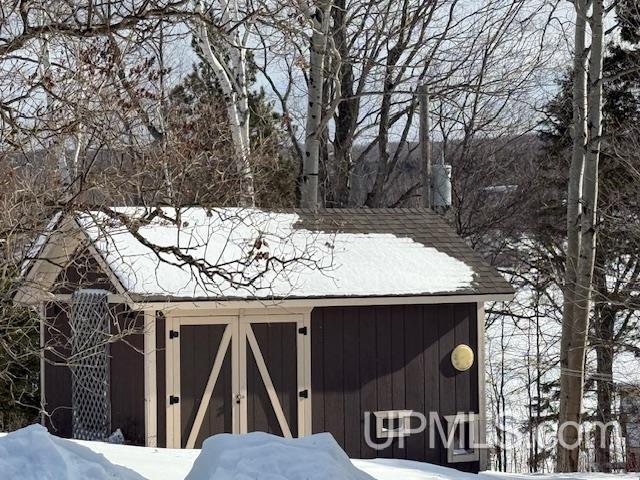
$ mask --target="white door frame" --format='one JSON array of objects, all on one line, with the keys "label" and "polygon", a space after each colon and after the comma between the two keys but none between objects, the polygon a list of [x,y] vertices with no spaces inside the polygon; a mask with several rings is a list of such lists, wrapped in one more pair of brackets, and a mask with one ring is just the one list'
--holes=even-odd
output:
[{"label": "white door frame", "polygon": [[[251,346],[249,337],[253,335],[250,324],[269,323],[296,323],[297,339],[296,349],[297,355],[297,389],[299,393],[306,390],[307,394],[306,398],[300,395],[297,396],[298,426],[298,437],[311,435],[311,368],[310,315],[300,314],[268,314],[253,314],[240,316],[241,339],[248,339],[243,342],[241,340],[240,357],[242,362],[240,370],[240,392],[246,399],[247,387],[247,345]],[[272,406],[281,425],[283,421],[283,414],[279,411],[277,397],[265,376],[269,377],[260,366],[259,358],[256,358],[256,362],[263,378],[267,392],[272,400]],[[241,409],[241,424],[240,433],[248,432],[247,419],[247,404],[243,401]],[[300,332],[305,329],[306,335]],[[287,437],[284,427],[283,432]]]},{"label": "white door frame", "polygon": [[[167,448],[181,448],[182,443],[181,432],[181,403],[170,404],[171,395],[180,399],[181,394],[180,387],[180,349],[181,325],[226,325],[232,329],[231,347],[232,363],[237,359],[237,336],[238,317],[231,315],[218,315],[209,317],[185,316],[167,316],[165,324],[166,354],[166,440]],[[237,404],[232,401],[232,424],[235,432],[239,421],[239,414]],[[232,366],[232,392],[238,392],[239,379]],[[171,332],[178,332],[178,338],[171,338]],[[211,365],[207,365],[206,369],[212,369]]]},{"label": "white door frame", "polygon": [[[170,404],[169,397],[174,396],[180,398],[180,326],[185,325],[225,325],[232,329],[230,342],[232,366],[232,423],[233,433],[244,433],[248,432],[247,391],[247,364],[248,354],[258,347],[251,325],[255,323],[295,323],[297,335],[297,387],[298,393],[306,390],[307,396],[298,395],[298,437],[312,434],[311,411],[311,330],[310,311],[298,313],[272,313],[266,308],[263,313],[253,310],[248,315],[241,312],[229,315],[222,312],[206,315],[181,315],[177,312],[169,313],[166,317],[165,327],[166,351],[166,435],[167,448],[181,448],[181,412],[180,403]],[[262,353],[254,356],[280,425],[285,419],[269,378],[268,367],[260,358]],[[170,338],[171,331],[178,332],[178,338]],[[205,368],[213,370],[213,366],[209,365]],[[285,435],[287,428],[282,428]],[[211,371],[215,377],[217,372]]]}]

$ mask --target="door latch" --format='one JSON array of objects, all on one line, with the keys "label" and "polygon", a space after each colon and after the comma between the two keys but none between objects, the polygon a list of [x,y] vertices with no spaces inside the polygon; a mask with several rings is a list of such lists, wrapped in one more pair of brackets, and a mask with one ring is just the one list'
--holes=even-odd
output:
[{"label": "door latch", "polygon": [[180,400],[179,397],[171,395],[169,398],[169,404],[171,405],[178,404]]},{"label": "door latch", "polygon": [[245,398],[244,395],[240,394],[236,394],[235,396],[235,400],[236,404],[240,404],[243,399]]}]

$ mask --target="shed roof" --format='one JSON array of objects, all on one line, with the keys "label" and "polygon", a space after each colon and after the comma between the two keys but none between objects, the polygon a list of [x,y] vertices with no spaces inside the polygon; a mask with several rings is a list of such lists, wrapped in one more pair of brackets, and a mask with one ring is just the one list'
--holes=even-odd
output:
[{"label": "shed roof", "polygon": [[[408,238],[421,245],[435,249],[466,265],[474,271],[474,277],[470,287],[463,294],[513,294],[514,290],[510,284],[496,269],[485,262],[482,257],[467,244],[441,216],[428,209],[327,209],[316,212],[300,210],[301,223],[306,228],[347,233],[369,233],[388,234],[401,238]],[[430,273],[429,268],[425,273]]]},{"label": "shed roof", "polygon": [[62,219],[45,235],[46,241],[37,240],[41,250],[25,275],[25,289],[17,296],[32,302],[37,296],[32,289],[35,283],[40,291],[52,291],[56,272],[83,244],[87,245],[118,291],[137,301],[229,300],[326,299],[414,297],[483,296],[484,300],[501,299],[513,293],[512,287],[494,268],[487,265],[438,215],[424,209],[342,209],[271,211],[243,208],[188,208],[178,210],[171,208],[116,207],[81,213]]},{"label": "shed roof", "polygon": [[500,295],[513,293],[511,286],[458,236],[439,216],[428,210],[414,209],[329,209],[314,211],[303,210],[274,212],[242,208],[190,208],[179,210],[163,208],[159,216],[153,209],[133,208],[117,208],[78,215],[76,220],[126,291],[136,296],[157,299],[258,299],[468,295]]}]

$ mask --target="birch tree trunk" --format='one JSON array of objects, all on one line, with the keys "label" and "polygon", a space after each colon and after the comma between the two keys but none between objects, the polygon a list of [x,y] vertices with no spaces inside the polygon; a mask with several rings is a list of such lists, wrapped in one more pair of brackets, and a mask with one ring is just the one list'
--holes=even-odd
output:
[{"label": "birch tree trunk", "polygon": [[[50,90],[53,86],[53,74],[51,66],[51,54],[48,40],[45,35],[42,39],[42,44],[40,52],[40,61],[45,89],[46,119],[49,124],[48,127],[52,132],[56,130],[55,123],[56,125],[54,97]],[[65,150],[64,139],[60,140],[57,135],[50,134],[50,138],[47,143],[49,154],[57,157],[58,172],[62,186],[65,191],[64,196],[67,197],[71,196],[70,188],[73,182],[74,174],[74,166],[70,163]]]},{"label": "birch tree trunk", "polygon": [[311,40],[310,51],[308,85],[308,99],[306,125],[305,152],[300,188],[301,198],[301,207],[313,209],[318,208],[318,186],[321,133],[324,123],[322,118],[323,112],[323,97],[324,75],[330,18],[331,2],[322,2],[317,7],[312,16],[313,31]]},{"label": "birch tree trunk", "polygon": [[[249,125],[250,115],[248,103],[248,96],[246,54],[246,37],[241,39],[238,27],[242,21],[240,17],[237,0],[231,0],[231,2],[221,1],[220,5],[223,27],[215,29],[215,35],[222,35],[224,48],[213,44],[210,37],[215,24],[212,11],[209,16],[210,22],[201,21],[195,30],[195,38],[216,78],[223,92],[230,129],[235,152],[236,169],[241,181],[240,202],[243,206],[253,206],[255,202],[254,179],[250,161],[250,148]],[[204,6],[202,1],[199,5],[200,12],[204,13]]]},{"label": "birch tree trunk", "polygon": [[[568,244],[567,250],[565,292],[561,346],[561,366],[559,420],[559,428],[556,469],[560,472],[572,472],[578,470],[579,436],[583,395],[584,369],[596,243],[596,223],[598,188],[598,168],[602,128],[602,75],[604,44],[603,20],[604,12],[604,0],[594,0],[591,22],[591,51],[589,61],[589,88],[586,92],[585,49],[587,3],[581,0],[575,0],[576,20],[574,76],[574,150],[570,173],[567,212]],[[585,125],[585,99],[588,118],[588,125]],[[588,135],[585,152],[584,139]]]}]

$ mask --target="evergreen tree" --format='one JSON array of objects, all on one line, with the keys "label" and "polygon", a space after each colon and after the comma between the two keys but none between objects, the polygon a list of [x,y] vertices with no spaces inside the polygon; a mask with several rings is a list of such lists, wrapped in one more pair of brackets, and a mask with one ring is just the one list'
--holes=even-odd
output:
[{"label": "evergreen tree", "polygon": [[[234,198],[226,197],[232,189],[212,189],[211,185],[217,185],[222,181],[234,180],[234,170],[228,159],[233,153],[223,97],[223,93],[207,63],[202,60],[202,52],[194,45],[200,60],[178,86],[172,90],[169,99],[173,130],[189,145],[185,150],[203,158],[196,162],[184,185],[187,203],[212,204],[217,205],[234,202]],[[263,89],[260,89],[249,94],[251,157],[254,170],[257,204],[264,207],[290,207],[295,205],[297,168],[290,157],[282,126],[283,118],[275,112]],[[256,84],[256,70],[254,60],[249,55],[248,83]]]}]

